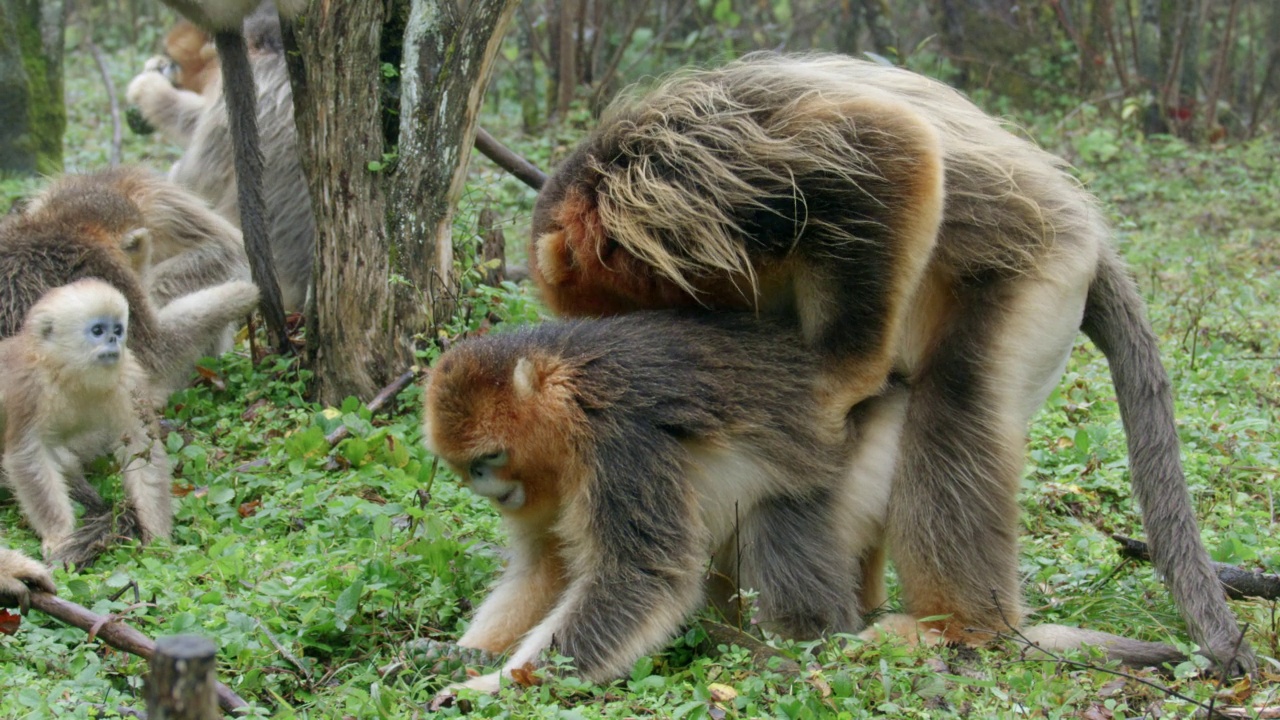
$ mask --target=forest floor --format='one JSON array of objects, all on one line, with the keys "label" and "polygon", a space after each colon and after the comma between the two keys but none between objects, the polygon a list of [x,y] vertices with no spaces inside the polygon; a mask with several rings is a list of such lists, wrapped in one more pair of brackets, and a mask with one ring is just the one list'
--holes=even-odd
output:
[{"label": "forest floor", "polygon": [[[373,417],[353,399],[336,409],[308,402],[305,375],[284,359],[252,365],[243,350],[206,362],[201,382],[174,397],[166,414],[178,502],[172,542],[116,546],[89,569],[55,573],[61,596],[128,622],[152,637],[197,632],[217,640],[220,678],[264,716],[322,718],[417,718],[445,679],[415,664],[405,645],[415,638],[456,639],[501,566],[503,536],[491,506],[467,491],[421,447],[416,387],[401,393],[391,412]],[[1036,139],[1071,158],[1117,227],[1116,242],[1138,278],[1173,381],[1186,469],[1203,538],[1216,560],[1272,572],[1280,568],[1275,507],[1280,481],[1276,418],[1280,392],[1280,140],[1195,147],[1170,138],[1140,138],[1114,119],[1080,111],[1066,119],[1018,115]],[[759,666],[740,648],[705,649],[697,622],[665,650],[638,662],[626,680],[598,687],[568,677],[472,700],[468,710],[476,717],[1031,717],[1058,718],[1185,717],[1202,705],[1242,708],[1242,718],[1280,704],[1280,630],[1273,601],[1232,601],[1233,609],[1262,658],[1257,679],[1221,682],[1191,661],[1170,670],[1117,673],[1087,655],[1060,662],[1023,658],[1014,642],[979,652],[862,642],[775,643],[804,667],[798,676]],[[1144,535],[1127,482],[1125,444],[1106,364],[1082,335],[1063,380],[1031,427],[1027,467],[1020,497],[1023,509],[1021,563],[1028,606],[1038,621],[1075,624],[1145,639],[1186,643],[1186,631],[1167,592],[1150,566],[1120,561],[1111,534]],[[0,635],[0,718],[105,717],[141,707],[145,663],[34,611],[13,635]],[[81,171],[105,167],[110,130],[101,80],[85,57],[67,59],[72,113],[67,139],[67,169]],[[473,245],[478,208],[491,205],[506,219],[513,257],[522,254],[533,195],[477,155],[456,228],[462,245]],[[450,329],[460,333],[490,315],[508,323],[536,321],[544,315],[527,286],[468,287],[468,310]],[[568,147],[562,137],[522,137],[491,115],[489,129],[545,168]],[[38,556],[39,544],[8,493],[0,490],[0,524],[10,545]],[[131,137],[126,129],[125,158],[163,171],[177,152],[159,140]],[[112,58],[116,86],[121,92],[143,55]],[[96,475],[105,494],[120,501],[117,477],[104,467]],[[324,435],[343,424],[351,436],[331,448]],[[0,194],[19,195],[37,184],[6,181]]]}]

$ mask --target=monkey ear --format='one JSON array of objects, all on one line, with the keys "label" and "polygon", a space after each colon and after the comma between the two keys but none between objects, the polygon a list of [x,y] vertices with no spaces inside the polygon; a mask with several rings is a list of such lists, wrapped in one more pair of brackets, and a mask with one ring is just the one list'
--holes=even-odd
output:
[{"label": "monkey ear", "polygon": [[535,396],[541,388],[543,378],[540,370],[533,361],[526,357],[521,357],[517,362],[514,369],[512,381],[516,396],[522,400],[527,400]]},{"label": "monkey ear", "polygon": [[536,260],[536,267],[545,282],[553,286],[564,285],[570,278],[574,263],[572,250],[566,241],[564,230],[558,230],[553,232],[545,233],[538,238],[535,244]]},{"label": "monkey ear", "polygon": [[150,230],[144,227],[131,230],[125,234],[121,242],[121,248],[127,253],[131,254],[140,251],[144,244],[150,237]]}]

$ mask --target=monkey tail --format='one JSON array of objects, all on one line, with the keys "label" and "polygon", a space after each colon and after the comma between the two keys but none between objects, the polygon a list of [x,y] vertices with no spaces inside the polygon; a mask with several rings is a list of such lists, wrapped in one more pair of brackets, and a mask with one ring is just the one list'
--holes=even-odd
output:
[{"label": "monkey tail", "polygon": [[1227,605],[1199,535],[1181,463],[1170,380],[1160,360],[1157,340],[1145,316],[1143,300],[1120,259],[1109,245],[1102,246],[1097,272],[1089,290],[1081,327],[1108,359],[1128,444],[1131,483],[1142,512],[1154,566],[1167,583],[1188,624],[1190,635],[1212,659],[1231,672],[1251,671],[1257,663]]},{"label": "monkey tail", "polygon": [[1187,656],[1172,645],[1156,642],[1140,641],[1104,632],[1054,624],[1039,624],[1020,631],[1021,638],[1031,643],[1031,647],[1050,653],[1078,649],[1085,645],[1096,647],[1104,652],[1107,658],[1134,667],[1160,667],[1166,664],[1176,664],[1186,660]]}]

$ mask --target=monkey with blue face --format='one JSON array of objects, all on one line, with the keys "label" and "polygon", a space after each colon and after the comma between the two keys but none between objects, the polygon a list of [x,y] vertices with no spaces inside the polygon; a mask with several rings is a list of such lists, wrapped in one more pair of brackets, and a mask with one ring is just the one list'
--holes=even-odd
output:
[{"label": "monkey with blue face", "polygon": [[5,477],[30,525],[41,538],[44,557],[49,562],[86,564],[102,549],[102,533],[96,528],[77,533],[72,498],[79,499],[87,485],[82,475],[84,463],[111,453],[119,463],[130,516],[140,529],[143,540],[168,537],[172,528],[171,477],[165,451],[154,430],[148,377],[128,349],[129,305],[124,295],[105,281],[85,279],[48,291],[30,310],[19,334],[0,343],[0,365],[6,369],[0,381],[0,423]]}]

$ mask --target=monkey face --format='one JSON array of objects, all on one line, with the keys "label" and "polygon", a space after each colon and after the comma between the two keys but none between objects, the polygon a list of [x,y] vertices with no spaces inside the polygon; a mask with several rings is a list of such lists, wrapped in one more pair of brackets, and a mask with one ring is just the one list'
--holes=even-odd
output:
[{"label": "monkey face", "polygon": [[518,510],[525,505],[526,493],[522,482],[502,477],[503,468],[509,464],[509,455],[506,450],[482,456],[470,463],[464,472],[459,473],[468,484],[471,490],[477,494],[491,499],[501,510],[508,511]]},{"label": "monkey face", "polygon": [[92,364],[112,366],[120,362],[125,340],[126,319],[113,315],[106,315],[88,319],[82,330]]},{"label": "monkey face", "polygon": [[96,279],[86,279],[53,289],[44,295],[30,311],[27,323],[38,351],[48,365],[60,365],[80,375],[84,384],[112,386],[116,383],[125,351],[128,325],[128,305],[123,295],[111,285]]},{"label": "monkey face", "polygon": [[427,447],[449,465],[472,491],[491,500],[502,513],[523,518],[540,518],[555,511],[565,490],[565,478],[582,476],[572,434],[582,425],[581,411],[574,399],[568,370],[557,356],[524,355],[524,335],[513,333],[468,340],[450,349],[433,367],[425,392],[423,434]]}]

